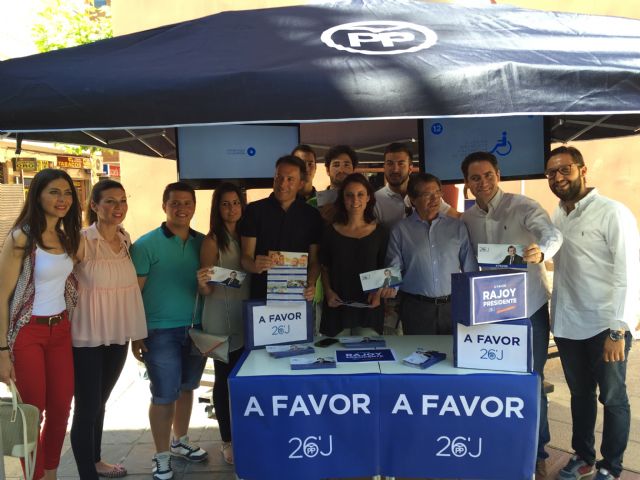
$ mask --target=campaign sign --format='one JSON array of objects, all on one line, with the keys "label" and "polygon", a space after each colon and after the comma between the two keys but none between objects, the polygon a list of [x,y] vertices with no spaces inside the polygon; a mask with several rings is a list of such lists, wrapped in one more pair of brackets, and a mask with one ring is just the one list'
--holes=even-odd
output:
[{"label": "campaign sign", "polygon": [[465,368],[519,372],[531,372],[533,367],[532,358],[532,335],[531,324],[528,318],[513,321],[467,326],[457,323],[454,326],[454,367]]},{"label": "campaign sign", "polygon": [[479,265],[483,267],[506,268],[522,268],[526,269],[527,265],[523,258],[525,246],[516,244],[478,244],[477,260]]},{"label": "campaign sign", "polygon": [[399,268],[393,267],[390,267],[362,273],[360,273],[361,285],[364,292],[374,291],[380,288],[399,286],[402,282],[402,276]]},{"label": "campaign sign", "polygon": [[337,363],[350,363],[373,362],[393,362],[396,360],[395,355],[392,349],[382,348],[384,349],[365,349],[343,350],[336,350]]},{"label": "campaign sign", "polygon": [[247,480],[312,480],[334,477],[337,471],[344,477],[369,477],[379,473],[379,377],[375,375],[361,375],[319,374],[290,377],[286,376],[255,376],[243,377],[232,374],[229,379],[235,466],[238,477]]},{"label": "campaign sign", "polygon": [[416,478],[460,478],[521,480],[533,478],[535,469],[540,387],[538,375],[528,374],[516,376],[500,374],[456,375],[440,375],[418,374],[382,375],[380,387],[381,475]]},{"label": "campaign sign", "polygon": [[526,272],[507,269],[476,272],[469,272],[452,274],[452,317],[454,321],[467,325],[473,325],[513,320],[527,317]]},{"label": "campaign sign", "polygon": [[216,266],[210,268],[210,278],[207,283],[211,283],[228,286],[228,287],[239,288],[246,277],[246,273],[242,271],[229,269]]},{"label": "campaign sign", "polygon": [[251,349],[268,345],[273,345],[306,342],[311,342],[313,338],[313,318],[310,302],[301,301],[293,302],[280,302],[275,305],[269,305],[264,301],[249,300],[243,302],[243,318],[245,326],[245,347]]}]

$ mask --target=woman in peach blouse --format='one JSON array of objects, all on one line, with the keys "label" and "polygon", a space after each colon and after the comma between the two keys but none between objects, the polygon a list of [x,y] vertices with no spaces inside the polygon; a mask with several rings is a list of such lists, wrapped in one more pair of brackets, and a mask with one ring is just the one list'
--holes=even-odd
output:
[{"label": "woman in peach blouse", "polygon": [[125,364],[129,340],[145,339],[147,333],[144,309],[135,271],[129,255],[130,238],[121,225],[127,213],[127,197],[122,185],[112,180],[102,180],[94,186],[91,194],[89,220],[90,226],[82,231],[83,241],[75,271],[79,284],[79,300],[72,317],[72,337],[75,374],[75,404],[71,435],[71,442],[80,477],[84,480],[98,480],[99,476],[114,478],[125,476],[127,472],[123,465],[105,463],[101,457],[101,443],[105,406],[112,390]]}]

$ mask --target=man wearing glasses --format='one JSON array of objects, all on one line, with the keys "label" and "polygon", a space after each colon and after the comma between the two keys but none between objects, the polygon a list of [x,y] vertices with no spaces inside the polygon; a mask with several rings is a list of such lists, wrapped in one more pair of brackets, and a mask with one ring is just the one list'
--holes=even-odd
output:
[{"label": "man wearing glasses", "polygon": [[409,181],[407,191],[414,210],[410,216],[398,222],[392,230],[387,253],[387,266],[399,268],[402,273],[403,281],[400,287],[400,317],[404,334],[452,334],[451,307],[451,273],[476,271],[478,268],[465,225],[459,220],[441,213],[441,182],[437,177],[424,173],[415,174]]},{"label": "man wearing glasses", "polygon": [[[640,245],[636,220],[631,211],[620,203],[600,195],[597,190],[586,186],[586,167],[581,153],[574,147],[555,148],[549,155],[545,171],[550,189],[561,200],[553,215],[553,221],[563,234],[564,242],[554,259],[555,266],[552,305],[553,332],[571,395],[573,457],[561,471],[558,478],[575,479],[590,476],[598,468],[595,480],[610,480],[618,478],[623,470],[622,461],[629,437],[630,409],[626,389],[626,374],[627,358],[632,340],[631,332],[637,327],[638,269],[638,250]],[[599,399],[605,408],[601,452],[603,459],[596,463],[594,431],[596,419],[596,384],[599,389]]]},{"label": "man wearing glasses", "polygon": [[468,229],[473,247],[476,253],[478,244],[494,244],[525,245],[523,256],[527,266],[527,303],[532,325],[534,370],[541,376],[541,398],[540,419],[536,471],[541,476],[546,475],[546,464],[545,460],[548,456],[544,449],[550,438],[547,416],[547,399],[542,386],[549,341],[549,316],[548,303],[550,292],[543,260],[549,259],[557,252],[562,243],[562,236],[559,230],[554,226],[545,210],[535,201],[525,196],[503,192],[499,187],[500,171],[496,157],[489,152],[473,152],[463,160],[461,167],[466,186],[475,197],[476,202],[474,206],[463,213],[462,218]]}]

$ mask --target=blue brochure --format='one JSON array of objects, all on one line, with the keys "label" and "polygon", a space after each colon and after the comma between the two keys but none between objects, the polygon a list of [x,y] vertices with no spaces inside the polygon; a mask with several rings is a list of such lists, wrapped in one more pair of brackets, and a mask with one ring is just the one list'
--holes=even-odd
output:
[{"label": "blue brochure", "polygon": [[343,347],[353,349],[371,348],[384,347],[386,346],[386,342],[384,338],[380,336],[374,336],[370,337],[364,336],[351,336],[347,337],[339,337],[340,342]]},{"label": "blue brochure", "polygon": [[396,360],[395,355],[392,349],[371,349],[367,350],[336,350],[336,356],[338,363],[350,363],[373,362],[392,362]]},{"label": "blue brochure", "polygon": [[420,348],[407,357],[403,359],[403,364],[412,367],[421,369],[425,369],[445,359],[446,359],[446,354],[441,352],[433,351],[426,351]]},{"label": "blue brochure", "polygon": [[290,366],[292,370],[324,369],[325,368],[336,368],[336,360],[332,357],[294,357],[290,359]]},{"label": "blue brochure", "polygon": [[296,356],[315,353],[315,349],[311,345],[305,344],[294,344],[290,345],[279,345],[265,346],[266,350],[272,357],[276,358],[280,358]]}]

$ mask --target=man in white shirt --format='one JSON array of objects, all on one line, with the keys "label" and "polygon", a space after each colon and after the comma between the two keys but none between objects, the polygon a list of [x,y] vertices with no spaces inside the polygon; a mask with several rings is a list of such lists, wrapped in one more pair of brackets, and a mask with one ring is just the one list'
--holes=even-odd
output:
[{"label": "man in white shirt", "polygon": [[[407,195],[407,189],[410,175],[413,169],[411,150],[403,143],[392,143],[386,147],[384,155],[384,176],[386,185],[375,192],[376,203],[374,209],[374,213],[379,223],[390,229],[398,222],[407,216],[412,212],[411,203]],[[441,199],[440,212],[456,218],[460,217],[458,212]]]},{"label": "man in white shirt", "polygon": [[547,399],[542,386],[544,378],[544,368],[548,353],[549,331],[549,316],[548,303],[550,292],[543,261],[554,256],[562,243],[562,235],[553,225],[546,211],[535,201],[525,196],[503,192],[499,187],[500,177],[500,170],[495,156],[487,152],[475,152],[467,156],[462,163],[461,167],[465,180],[465,184],[475,197],[475,205],[463,213],[462,218],[468,229],[473,248],[477,255],[478,244],[486,243],[493,244],[525,245],[523,257],[527,267],[527,304],[532,325],[534,370],[541,376],[541,401],[536,472],[542,476],[546,475],[546,464],[545,460],[548,456],[544,448],[550,439],[547,415]]},{"label": "man in white shirt", "polygon": [[[589,476],[597,469],[596,480],[610,480],[618,478],[622,471],[622,458],[628,442],[630,423],[630,409],[626,389],[626,374],[627,358],[632,340],[631,332],[637,327],[638,271],[639,264],[638,253],[640,244],[636,220],[631,211],[620,203],[599,194],[597,190],[586,186],[587,167],[580,152],[574,147],[555,148],[549,155],[545,172],[550,188],[561,201],[553,215],[553,222],[564,235],[564,242],[555,258],[554,283],[552,302],[552,325],[565,376],[571,393],[571,408],[573,424],[572,444],[575,454],[558,476],[562,479],[574,479]],[[599,390],[598,398],[605,408],[601,449],[602,459],[596,463],[594,430],[597,410],[596,385]]]}]

